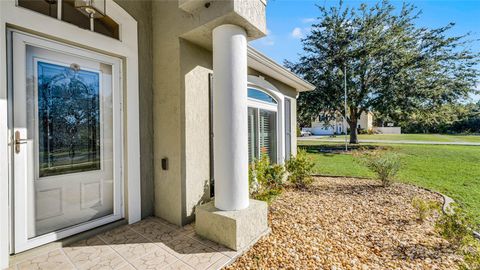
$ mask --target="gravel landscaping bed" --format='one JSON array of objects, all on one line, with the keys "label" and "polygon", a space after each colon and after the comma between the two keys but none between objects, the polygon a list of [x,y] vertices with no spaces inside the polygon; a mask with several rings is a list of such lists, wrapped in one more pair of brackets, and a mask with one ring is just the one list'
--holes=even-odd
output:
[{"label": "gravel landscaping bed", "polygon": [[269,206],[269,224],[273,232],[261,240],[227,269],[456,269],[461,257],[455,254],[453,248],[434,231],[435,216],[422,223],[416,221],[416,213],[410,202],[414,196],[424,199],[443,201],[439,195],[409,185],[397,184],[387,188],[381,187],[378,182],[365,179],[317,177],[314,184],[307,190],[301,191],[288,189]]}]

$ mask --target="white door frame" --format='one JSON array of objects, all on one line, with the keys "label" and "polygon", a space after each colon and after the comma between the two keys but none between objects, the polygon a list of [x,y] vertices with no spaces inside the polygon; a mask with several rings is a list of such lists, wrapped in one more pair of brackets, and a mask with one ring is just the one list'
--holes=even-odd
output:
[{"label": "white door frame", "polygon": [[[0,5],[0,55],[7,56],[7,27],[20,30],[90,50],[122,58],[124,70],[122,75],[124,100],[122,106],[124,113],[123,129],[125,134],[123,142],[125,160],[122,168],[125,180],[125,215],[130,224],[141,220],[140,182],[140,155],[139,122],[138,75],[138,46],[137,23],[133,17],[112,0],[106,0],[107,10],[107,15],[120,24],[120,40],[116,40],[91,31],[82,29],[76,26],[36,12],[16,6],[15,0],[1,0]],[[10,238],[11,207],[10,200],[10,153],[9,148],[12,139],[7,116],[9,114],[7,82],[7,57],[0,57],[0,268],[8,267],[11,243]]]},{"label": "white door frame", "polygon": [[[46,49],[64,54],[95,61],[99,61],[112,66],[112,80],[113,129],[114,169],[113,173],[114,183],[113,187],[114,191],[113,195],[114,205],[113,214],[92,221],[79,224],[47,234],[28,239],[28,235],[27,230],[29,222],[27,215],[27,203],[29,194],[27,192],[29,179],[27,171],[23,164],[11,164],[15,166],[13,173],[13,200],[15,208],[13,212],[14,216],[14,252],[20,252],[82,232],[117,220],[123,218],[124,214],[122,205],[123,195],[123,179],[121,169],[121,164],[123,164],[122,145],[123,136],[122,127],[123,118],[121,109],[122,91],[114,91],[122,89],[122,83],[119,76],[122,72],[120,59],[50,41],[45,39],[36,37],[16,31],[8,30],[8,34],[12,36],[12,56],[17,62],[13,63],[13,70],[9,71],[13,76],[13,90],[26,88],[26,65],[27,45]],[[12,154],[16,159],[20,158],[24,164],[27,153],[27,145],[21,145],[22,151],[18,154]],[[18,116],[26,113],[25,108],[16,108],[10,98],[9,103],[13,108],[14,113]],[[12,131],[14,132],[19,131],[22,138],[26,138],[26,127],[21,127],[15,126]],[[35,182],[38,169],[38,162],[35,171],[31,177]],[[35,136],[35,143],[29,142],[27,143],[35,145],[39,138]],[[30,158],[27,162],[38,158],[35,156]],[[16,118],[12,113],[9,117]],[[33,146],[36,152],[38,147]],[[28,181],[21,181],[24,179]]]}]

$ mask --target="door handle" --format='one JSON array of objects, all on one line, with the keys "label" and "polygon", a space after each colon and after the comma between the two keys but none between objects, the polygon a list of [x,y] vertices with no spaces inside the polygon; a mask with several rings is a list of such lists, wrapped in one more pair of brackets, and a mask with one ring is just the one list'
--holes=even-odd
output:
[{"label": "door handle", "polygon": [[21,132],[17,131],[15,133],[15,151],[17,154],[20,153],[20,144],[25,143],[29,140],[25,139],[21,139],[20,137],[20,133]]}]

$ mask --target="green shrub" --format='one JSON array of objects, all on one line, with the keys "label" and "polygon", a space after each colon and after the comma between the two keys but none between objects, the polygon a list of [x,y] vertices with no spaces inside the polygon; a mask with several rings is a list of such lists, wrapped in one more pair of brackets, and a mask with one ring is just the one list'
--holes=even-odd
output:
[{"label": "green shrub", "polygon": [[462,208],[455,204],[452,204],[449,212],[444,214],[438,219],[436,223],[436,227],[438,231],[444,238],[448,240],[455,245],[460,246],[462,242],[465,237],[472,234],[471,227],[473,223],[472,217]]},{"label": "green shrub", "polygon": [[469,235],[465,240],[464,238],[464,244],[461,249],[464,259],[464,265],[461,266],[461,268],[466,269],[476,269],[476,270],[480,269],[480,241],[472,236],[473,235]]},{"label": "green shrub", "polygon": [[289,174],[288,179],[290,182],[298,188],[304,188],[312,183],[313,179],[311,175],[313,171],[314,164],[307,154],[306,150],[300,148],[296,156],[292,156],[286,163],[286,169]]},{"label": "green shrub", "polygon": [[439,233],[452,244],[456,247],[459,252],[463,255],[464,259],[463,265],[461,265],[461,269],[480,269],[480,241],[473,236],[472,228],[474,228],[474,219],[462,208],[457,205],[453,204],[451,209],[448,213],[444,213],[436,222],[435,226]]},{"label": "green shrub", "polygon": [[279,188],[283,186],[283,181],[285,173],[285,170],[283,166],[278,164],[272,164],[269,159],[267,155],[264,155],[261,159],[257,160],[252,164],[252,168],[255,172],[254,173],[259,184],[267,188]]},{"label": "green shrub", "polygon": [[282,193],[282,190],[278,189],[269,189],[265,190],[261,193],[255,194],[254,199],[267,202],[268,203],[270,203],[274,198]]},{"label": "green shrub", "polygon": [[422,222],[427,218],[434,212],[439,210],[440,206],[438,202],[431,200],[424,200],[418,197],[416,197],[412,199],[412,205],[415,209],[417,212],[417,219]]},{"label": "green shrub", "polygon": [[258,185],[258,189],[265,187],[265,180],[266,176],[265,176],[267,168],[270,164],[269,160],[267,159],[259,159],[250,164],[250,170],[249,174],[250,182]]},{"label": "green shrub", "polygon": [[284,166],[279,164],[273,164],[268,168],[267,173],[267,185],[271,188],[283,188],[284,184],[284,181],[286,172]]},{"label": "green shrub", "polygon": [[248,175],[249,185],[249,192],[251,195],[255,194],[259,192],[261,188],[259,183],[257,179],[257,173],[255,169],[254,163],[250,163],[252,164],[249,164],[249,171]]},{"label": "green shrub", "polygon": [[365,153],[360,157],[365,166],[377,175],[377,176],[381,181],[383,186],[387,186],[391,185],[393,181],[401,166],[399,157],[396,153],[381,151],[377,151],[369,153]]},{"label": "green shrub", "polygon": [[254,161],[249,167],[249,177],[250,193],[253,198],[266,201],[270,201],[272,196],[275,196],[281,193],[284,183],[285,170],[283,166],[278,164],[272,164],[269,159],[265,154],[261,159]]}]

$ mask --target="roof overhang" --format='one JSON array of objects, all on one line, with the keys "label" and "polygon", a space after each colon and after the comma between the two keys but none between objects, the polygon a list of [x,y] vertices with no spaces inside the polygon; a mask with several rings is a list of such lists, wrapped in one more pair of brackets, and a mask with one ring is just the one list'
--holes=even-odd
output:
[{"label": "roof overhang", "polygon": [[283,66],[274,61],[250,46],[248,46],[248,66],[275,79],[292,87],[296,89],[297,92],[311,91],[315,89],[315,86],[301,78]]}]

